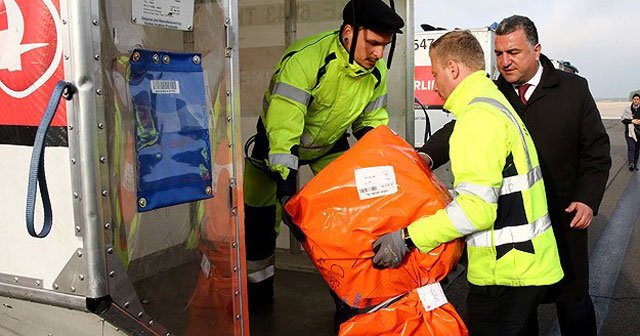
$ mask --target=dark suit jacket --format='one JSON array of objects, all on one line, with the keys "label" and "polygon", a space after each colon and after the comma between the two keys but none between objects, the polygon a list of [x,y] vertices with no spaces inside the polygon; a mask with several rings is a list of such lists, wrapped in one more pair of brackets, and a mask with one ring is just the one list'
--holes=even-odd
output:
[{"label": "dark suit jacket", "polygon": [[[543,70],[541,81],[532,94],[526,106],[522,103],[512,85],[501,76],[497,79],[496,84],[520,116],[530,133],[537,149],[546,189],[549,210],[556,237],[565,274],[565,283],[574,289],[568,295],[576,297],[588,292],[588,238],[586,230],[573,230],[568,227],[574,214],[567,214],[563,211],[571,202],[578,201],[589,205],[596,214],[603,196],[611,165],[609,140],[587,82],[584,78],[555,69],[547,56],[541,55]],[[434,134],[420,150],[431,156],[435,167],[444,164],[448,159],[448,139],[453,129],[453,121]]]}]

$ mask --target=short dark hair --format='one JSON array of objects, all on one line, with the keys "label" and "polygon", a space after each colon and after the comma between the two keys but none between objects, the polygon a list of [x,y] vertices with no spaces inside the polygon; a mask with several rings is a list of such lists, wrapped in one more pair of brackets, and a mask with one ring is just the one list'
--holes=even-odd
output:
[{"label": "short dark hair", "polygon": [[640,94],[639,93],[635,93],[634,95],[633,93],[632,99],[636,97],[639,97],[640,99]]},{"label": "short dark hair", "polygon": [[484,53],[480,44],[476,38],[467,30],[456,30],[444,34],[430,45],[430,51],[443,66],[447,61],[452,60],[465,65],[472,71],[485,70]]},{"label": "short dark hair", "polygon": [[532,47],[536,46],[539,42],[538,37],[538,33],[535,25],[528,17],[517,15],[513,15],[502,20],[499,24],[496,30],[496,34],[499,36],[503,36],[514,32],[519,29],[523,30],[527,41]]}]

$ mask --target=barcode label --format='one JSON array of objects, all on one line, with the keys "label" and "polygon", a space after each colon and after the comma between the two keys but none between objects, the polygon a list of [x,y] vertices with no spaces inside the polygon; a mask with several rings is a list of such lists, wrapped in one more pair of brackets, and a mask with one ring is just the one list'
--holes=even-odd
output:
[{"label": "barcode label", "polygon": [[180,94],[180,89],[179,82],[171,80],[151,80],[151,87],[152,93],[157,94]]},{"label": "barcode label", "polygon": [[427,312],[435,309],[443,305],[448,302],[448,301],[439,282],[430,284],[424,286],[417,289],[418,294],[424,308]]},{"label": "barcode label", "polygon": [[395,194],[398,190],[394,171],[392,166],[379,166],[377,167],[373,167],[363,168],[355,170],[355,176],[356,186],[360,200],[370,199],[387,195]]}]

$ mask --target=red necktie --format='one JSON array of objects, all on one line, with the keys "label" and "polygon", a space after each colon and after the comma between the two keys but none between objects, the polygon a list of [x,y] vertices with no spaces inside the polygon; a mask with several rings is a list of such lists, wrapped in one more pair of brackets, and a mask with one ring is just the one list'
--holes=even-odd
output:
[{"label": "red necktie", "polygon": [[517,85],[518,94],[523,104],[525,105],[527,104],[527,100],[525,96],[526,92],[531,85],[531,84],[526,83],[518,86]]}]

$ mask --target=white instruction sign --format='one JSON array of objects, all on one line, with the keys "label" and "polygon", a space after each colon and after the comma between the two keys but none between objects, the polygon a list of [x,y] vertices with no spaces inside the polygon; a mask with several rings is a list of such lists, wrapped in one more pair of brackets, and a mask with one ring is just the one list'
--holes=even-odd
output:
[{"label": "white instruction sign", "polygon": [[195,0],[132,0],[132,22],[136,24],[171,29],[175,30],[192,31],[193,29],[194,6]]},{"label": "white instruction sign", "polygon": [[426,311],[431,311],[443,305],[448,302],[443,290],[439,282],[430,284],[424,286],[417,289],[422,304]]},{"label": "white instruction sign", "polygon": [[358,169],[355,170],[355,181],[360,201],[361,200],[369,199],[397,193],[397,184],[394,171],[392,166],[378,166],[376,167],[370,167]]}]

